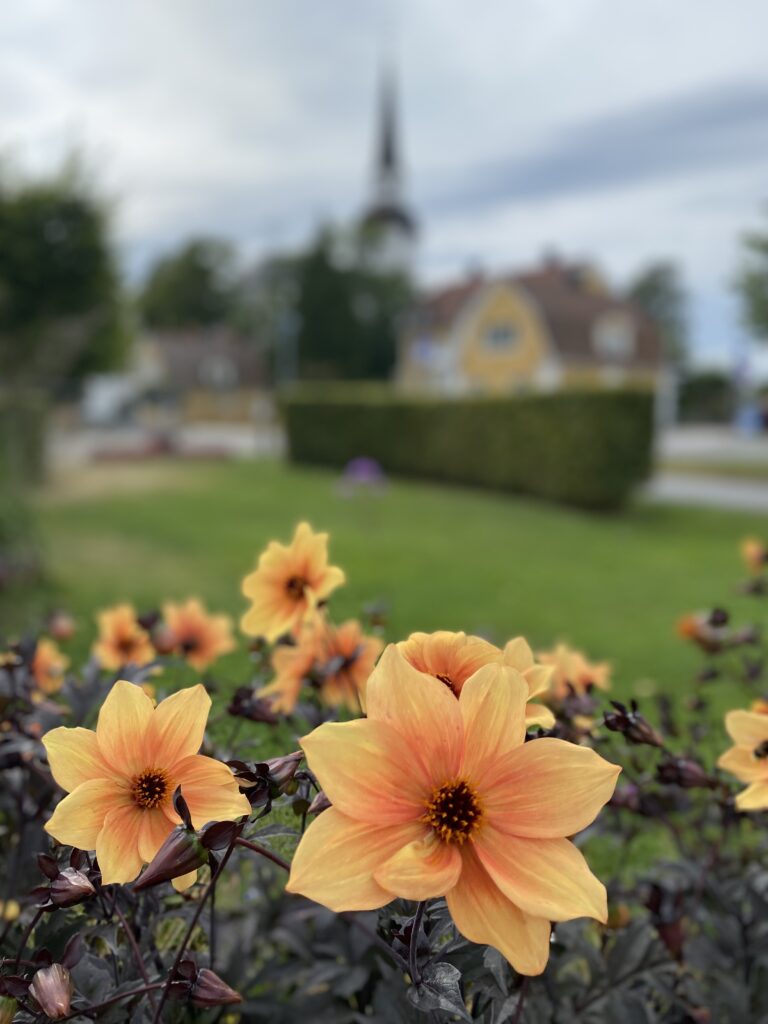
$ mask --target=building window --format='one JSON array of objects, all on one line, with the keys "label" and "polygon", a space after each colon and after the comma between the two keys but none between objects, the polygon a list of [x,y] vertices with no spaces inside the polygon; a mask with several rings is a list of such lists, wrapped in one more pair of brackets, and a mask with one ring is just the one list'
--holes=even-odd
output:
[{"label": "building window", "polygon": [[498,349],[503,349],[508,348],[515,344],[518,340],[519,333],[516,327],[512,324],[508,322],[497,322],[490,325],[485,332],[485,343],[489,348]]},{"label": "building window", "polygon": [[618,361],[626,361],[632,358],[635,351],[635,327],[633,321],[628,317],[622,314],[609,314],[600,318],[594,326],[592,339],[594,349],[597,355],[606,359]]}]

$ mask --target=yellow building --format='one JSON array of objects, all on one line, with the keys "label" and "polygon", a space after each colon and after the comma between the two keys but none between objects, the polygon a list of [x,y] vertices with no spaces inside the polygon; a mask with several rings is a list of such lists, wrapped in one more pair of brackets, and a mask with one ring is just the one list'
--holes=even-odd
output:
[{"label": "yellow building", "polygon": [[550,390],[571,386],[644,386],[659,392],[664,378],[661,339],[652,322],[635,306],[611,293],[591,268],[550,260],[532,271],[493,279],[477,276],[425,295],[412,311],[400,339],[397,368],[397,383],[406,390],[447,394],[507,393],[519,390]]}]

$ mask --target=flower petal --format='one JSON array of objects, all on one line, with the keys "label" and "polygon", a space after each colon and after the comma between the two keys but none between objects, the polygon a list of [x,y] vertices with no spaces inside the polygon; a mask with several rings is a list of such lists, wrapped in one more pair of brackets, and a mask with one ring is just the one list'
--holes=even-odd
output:
[{"label": "flower petal", "polygon": [[768,715],[744,710],[734,710],[727,713],[725,717],[725,725],[729,734],[737,746],[743,746],[752,749],[768,738]]},{"label": "flower petal", "polygon": [[530,702],[526,705],[525,714],[526,727],[537,726],[546,729],[551,729],[555,722],[555,717],[552,711],[545,706],[537,703]]},{"label": "flower petal", "polygon": [[114,773],[102,756],[95,731],[79,727],[74,728],[58,727],[45,734],[41,740],[46,750],[51,771],[57,784],[70,793],[82,783],[94,779],[111,777]]},{"label": "flower petal", "polygon": [[491,664],[479,669],[464,685],[458,702],[464,723],[465,748],[461,774],[472,781],[480,777],[487,766],[512,751],[523,743],[525,735],[525,709],[529,690],[524,679],[516,670],[501,664]]},{"label": "flower petal", "polygon": [[559,838],[575,834],[591,823],[612,794],[621,768],[605,760],[589,748],[552,738],[531,740],[490,766],[479,782],[484,811],[492,825],[506,834],[535,838]]},{"label": "flower petal", "polygon": [[355,821],[345,816],[336,807],[331,807],[314,819],[301,839],[293,859],[287,890],[307,897],[336,912],[376,909],[392,901],[393,895],[374,880],[373,872],[397,851],[423,833],[423,826],[417,823],[391,826],[379,826]]},{"label": "flower petal", "polygon": [[113,809],[131,804],[130,794],[127,789],[118,787],[112,779],[93,779],[83,783],[61,801],[56,807],[53,814],[45,826],[45,830],[60,843],[86,850],[95,850],[97,838],[102,828],[107,814]]},{"label": "flower petal", "polygon": [[96,854],[101,872],[103,884],[124,884],[132,881],[139,875],[143,862],[139,850],[139,838],[143,817],[147,812],[132,804],[109,811],[96,841]]},{"label": "flower petal", "polygon": [[194,870],[171,880],[171,883],[174,889],[178,892],[184,892],[197,881],[198,873],[198,869]]},{"label": "flower petal", "polygon": [[100,710],[96,732],[99,748],[104,758],[114,770],[129,778],[145,767],[145,735],[153,714],[153,703],[141,687],[130,682],[120,680],[115,683]]},{"label": "flower petal", "polygon": [[385,722],[364,719],[341,723],[325,723],[300,740],[309,765],[332,804],[347,816],[360,820],[386,825],[415,820],[423,813],[433,788],[431,781],[401,735]]},{"label": "flower petal", "polygon": [[397,897],[420,901],[445,895],[457,883],[462,867],[462,859],[456,844],[438,842],[432,834],[411,842],[399,850],[379,868],[374,873],[374,880]]},{"label": "flower petal", "polygon": [[763,778],[768,783],[768,764],[765,759],[759,759],[754,756],[751,750],[745,747],[735,746],[725,752],[717,761],[718,767],[731,773],[742,781],[751,782]]},{"label": "flower petal", "polygon": [[202,744],[211,702],[209,695],[201,684],[178,691],[167,698],[155,708],[147,734],[147,756],[156,763],[171,768],[179,761],[198,752]]},{"label": "flower petal", "polygon": [[[181,786],[182,794],[189,808],[194,828],[199,828],[211,821],[230,820],[249,815],[251,810],[250,804],[245,796],[240,793],[235,778],[227,765],[203,755],[192,755],[177,763],[173,770],[172,785]],[[165,815],[176,824],[180,820],[169,802],[164,807]]]},{"label": "flower petal", "polygon": [[148,863],[152,861],[173,828],[172,824],[160,808],[144,810],[141,815],[138,836],[138,851],[143,862]]},{"label": "flower petal", "polygon": [[736,806],[740,811],[759,810],[763,810],[768,809],[768,781],[757,781],[752,783],[744,790],[737,795],[735,800]]},{"label": "flower petal", "polygon": [[479,862],[470,843],[462,851],[463,868],[458,883],[447,895],[448,908],[459,931],[470,941],[495,946],[519,973],[529,975],[540,975],[546,966],[549,954],[551,924],[548,920],[526,914],[505,897]]},{"label": "flower petal", "polygon": [[605,923],[607,916],[607,897],[605,887],[591,872],[581,852],[568,839],[526,839],[504,834],[487,824],[478,834],[475,843],[478,858],[503,894],[524,912],[553,921],[563,921],[584,916],[593,917]]},{"label": "flower petal", "polygon": [[423,769],[437,785],[456,777],[459,768],[463,743],[463,728],[458,703],[451,690],[436,679],[413,668],[393,645],[388,645],[367,683],[365,699],[369,720],[384,722],[398,731],[410,749],[412,759],[418,759]]},{"label": "flower petal", "polygon": [[522,674],[534,665],[534,657],[531,647],[523,637],[519,636],[508,641],[503,650],[503,663],[509,667],[514,668]]}]

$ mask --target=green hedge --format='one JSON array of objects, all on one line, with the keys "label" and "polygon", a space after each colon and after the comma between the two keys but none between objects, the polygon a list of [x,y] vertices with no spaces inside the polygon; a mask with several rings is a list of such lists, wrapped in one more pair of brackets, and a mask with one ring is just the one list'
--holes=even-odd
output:
[{"label": "green hedge", "polygon": [[304,386],[282,397],[281,406],[286,426],[290,458],[297,462],[341,467],[357,455],[374,458],[390,473],[528,494],[581,507],[605,509],[617,508],[650,472],[653,426],[653,400],[650,393],[637,391],[572,391],[519,397],[442,399],[405,397],[381,387]]}]

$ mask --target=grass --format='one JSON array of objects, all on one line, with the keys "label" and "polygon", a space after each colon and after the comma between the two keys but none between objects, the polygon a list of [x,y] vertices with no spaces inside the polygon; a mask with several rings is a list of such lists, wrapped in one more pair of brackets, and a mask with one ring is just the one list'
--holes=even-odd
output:
[{"label": "grass", "polygon": [[[415,483],[394,482],[382,496],[342,497],[335,474],[264,461],[235,463],[157,463],[96,467],[59,481],[38,496],[36,504],[53,589],[4,608],[6,627],[20,629],[31,610],[39,614],[54,601],[71,609],[83,623],[74,653],[84,654],[93,636],[92,610],[127,598],[146,610],[165,600],[199,594],[211,607],[238,615],[244,608],[238,585],[269,538],[287,539],[300,517],[331,533],[331,558],[345,569],[350,583],[332,599],[334,617],[356,616],[365,602],[384,601],[389,607],[388,639],[399,639],[414,630],[459,629],[481,633],[498,642],[522,633],[537,647],[564,639],[615,665],[615,691],[622,696],[649,689],[649,683],[673,694],[684,694],[701,658],[675,635],[675,619],[688,610],[726,603],[744,620],[752,620],[760,606],[735,592],[741,572],[736,545],[744,534],[764,531],[764,516],[706,510],[638,505],[619,517],[598,516],[502,495]],[[225,679],[244,678],[245,662],[241,654],[221,665]],[[717,707],[737,704],[734,693],[716,696]]]}]

